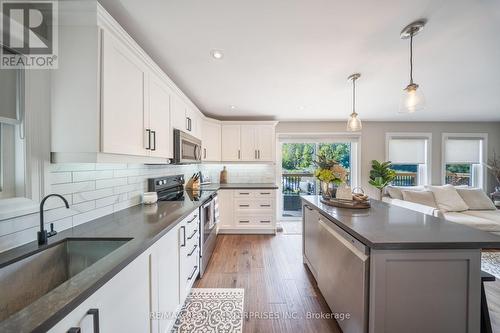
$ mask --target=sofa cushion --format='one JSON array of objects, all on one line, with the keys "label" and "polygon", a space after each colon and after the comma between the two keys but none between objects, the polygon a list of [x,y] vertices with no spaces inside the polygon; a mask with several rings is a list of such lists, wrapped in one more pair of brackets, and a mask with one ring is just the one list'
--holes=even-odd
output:
[{"label": "sofa cushion", "polygon": [[403,200],[435,208],[437,208],[437,205],[434,196],[433,192],[429,191],[411,191],[403,190],[402,192]]},{"label": "sofa cushion", "polygon": [[444,213],[444,218],[449,221],[466,225],[483,231],[492,232],[500,232],[500,211],[467,211],[463,212],[448,212]]},{"label": "sofa cushion", "polygon": [[387,186],[385,189],[385,193],[391,197],[391,198],[396,199],[403,200],[402,190],[413,191],[420,191],[424,190],[424,186]]},{"label": "sofa cushion", "polygon": [[457,188],[457,192],[462,198],[468,206],[470,210],[497,210],[494,204],[482,190],[477,188]]},{"label": "sofa cushion", "polygon": [[459,212],[467,210],[469,208],[465,202],[454,187],[450,185],[446,185],[442,186],[426,186],[427,189],[433,192],[434,196],[437,206],[441,211],[446,212]]}]

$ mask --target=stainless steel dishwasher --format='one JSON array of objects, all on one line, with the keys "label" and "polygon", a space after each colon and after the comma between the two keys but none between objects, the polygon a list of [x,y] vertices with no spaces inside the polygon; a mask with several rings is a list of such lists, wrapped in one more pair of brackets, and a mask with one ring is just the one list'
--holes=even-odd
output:
[{"label": "stainless steel dishwasher", "polygon": [[320,215],[319,256],[318,279],[317,278],[319,288],[331,310],[335,315],[338,323],[344,333],[368,333],[368,300],[369,266],[369,248],[351,236],[332,222]]}]

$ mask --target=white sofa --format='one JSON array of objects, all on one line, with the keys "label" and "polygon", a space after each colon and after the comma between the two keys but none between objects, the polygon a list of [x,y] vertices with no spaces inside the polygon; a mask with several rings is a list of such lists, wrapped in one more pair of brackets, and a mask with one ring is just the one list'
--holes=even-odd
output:
[{"label": "white sofa", "polygon": [[[444,186],[387,187],[384,191],[382,201],[405,208],[442,218],[454,222],[466,225],[485,231],[493,233],[500,236],[500,212],[482,190],[463,187],[453,187],[449,185]],[[413,192],[420,192],[415,199]]]}]

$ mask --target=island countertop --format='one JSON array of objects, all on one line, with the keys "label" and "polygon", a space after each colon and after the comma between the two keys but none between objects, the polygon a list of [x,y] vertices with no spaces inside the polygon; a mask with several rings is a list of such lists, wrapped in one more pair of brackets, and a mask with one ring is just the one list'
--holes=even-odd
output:
[{"label": "island countertop", "polygon": [[321,202],[321,196],[301,196],[303,203],[317,210],[324,216],[355,238],[372,249],[469,249],[492,248],[500,248],[500,237],[483,231],[435,217],[372,199],[370,209],[352,209],[332,207]]}]

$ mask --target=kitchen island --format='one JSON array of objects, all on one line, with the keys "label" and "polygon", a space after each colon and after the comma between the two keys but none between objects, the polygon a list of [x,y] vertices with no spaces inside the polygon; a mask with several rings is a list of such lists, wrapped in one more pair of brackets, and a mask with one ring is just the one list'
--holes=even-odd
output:
[{"label": "kitchen island", "polygon": [[334,314],[347,319],[339,321],[344,333],[355,332],[385,333],[408,332],[480,332],[480,270],[481,248],[500,248],[500,237],[438,218],[373,200],[370,209],[355,210],[332,207],[322,203],[320,196],[303,196],[303,258],[315,278],[321,291]]}]

